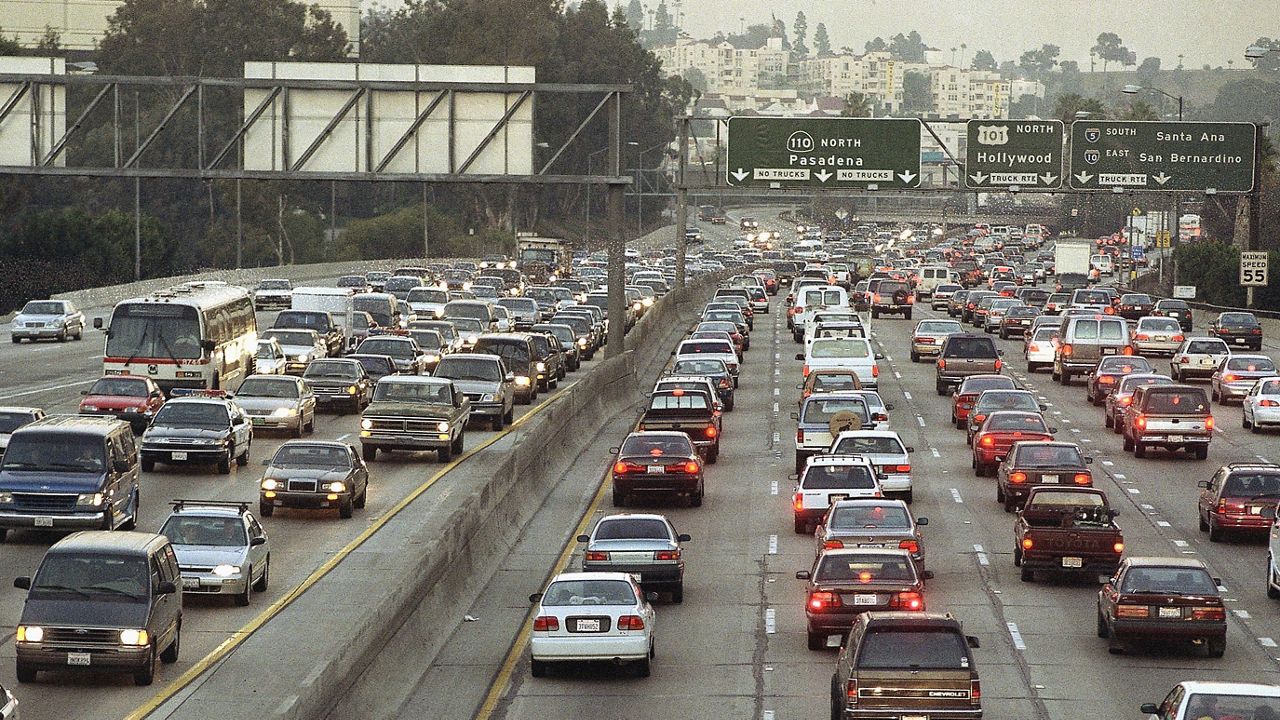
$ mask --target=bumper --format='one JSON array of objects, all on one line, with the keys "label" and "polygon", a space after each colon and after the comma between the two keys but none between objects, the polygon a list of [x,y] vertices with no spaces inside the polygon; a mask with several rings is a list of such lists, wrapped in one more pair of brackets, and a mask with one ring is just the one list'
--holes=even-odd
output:
[{"label": "bumper", "polygon": [[1002,448],[996,447],[994,448],[979,448],[974,451],[974,456],[977,462],[985,464],[996,464],[1002,461],[1008,453],[1008,448]]},{"label": "bumper", "polygon": [[660,475],[641,474],[613,475],[613,486],[618,490],[629,493],[633,492],[678,493],[695,492],[701,481],[697,475],[672,473]]},{"label": "bumper", "polygon": [[206,595],[229,594],[239,594],[243,593],[248,582],[248,577],[244,575],[223,578],[209,573],[199,573],[183,571],[181,575],[181,579],[184,595],[193,594]]},{"label": "bumper", "polygon": [[1150,445],[1161,445],[1170,447],[1200,445],[1201,444],[1208,445],[1211,440],[1211,434],[1184,434],[1180,435],[1164,434],[1145,434],[1138,437],[1136,441]]},{"label": "bumper", "polygon": [[307,492],[294,492],[278,490],[260,493],[260,503],[280,507],[319,509],[324,508],[335,508],[352,498],[351,492],[335,493]]},{"label": "bumper", "polygon": [[505,407],[503,403],[494,402],[481,404],[473,402],[471,405],[471,415],[473,418],[477,416],[486,417],[499,417],[505,414]]},{"label": "bumper", "polygon": [[1179,374],[1183,377],[1189,377],[1210,378],[1217,369],[1213,366],[1208,366],[1185,364],[1179,365]]},{"label": "bumper", "polygon": [[1054,354],[1051,352],[1046,352],[1030,353],[1027,353],[1027,361],[1034,363],[1052,363],[1054,360]]},{"label": "bumper", "polygon": [[918,355],[922,355],[935,356],[940,355],[941,349],[941,345],[935,343],[925,344],[913,342],[911,348]]},{"label": "bumper", "polygon": [[1214,514],[1210,517],[1219,527],[1224,529],[1256,531],[1266,533],[1271,527],[1271,522],[1267,519],[1260,515],[1246,514]]},{"label": "bumper", "polygon": [[152,416],[135,410],[112,411],[106,410],[101,410],[92,412],[81,412],[80,414],[84,415],[104,417],[112,417],[131,424],[138,425],[145,425],[150,422]]},{"label": "bumper", "polygon": [[872,303],[871,309],[878,313],[886,313],[890,314],[907,313],[913,309],[914,304],[876,304]]},{"label": "bumper", "polygon": [[617,658],[624,660],[639,660],[648,657],[650,640],[647,635],[612,636],[596,637],[580,634],[575,636],[533,637],[530,642],[530,650],[532,658],[543,661],[573,661],[610,660]]},{"label": "bumper", "polygon": [[900,709],[870,708],[851,709],[846,707],[841,716],[845,720],[900,720],[913,717],[926,718],[930,720],[981,720],[983,711],[979,708],[962,710],[919,708],[913,706]]},{"label": "bumper", "polygon": [[191,463],[195,464],[216,462],[226,457],[227,451],[226,447],[221,445],[207,447],[176,449],[152,449],[144,447],[141,451],[141,459],[170,464]]},{"label": "bumper", "polygon": [[79,513],[41,514],[10,510],[0,511],[0,528],[9,529],[28,529],[32,528],[44,530],[53,529],[100,529],[104,527],[106,517],[103,511]]},{"label": "bumper", "polygon": [[11,329],[11,337],[21,339],[31,339],[29,340],[55,338],[61,335],[71,333],[70,328],[60,326],[58,327],[28,328],[29,327]]},{"label": "bumper", "polygon": [[252,427],[263,429],[283,429],[288,428],[296,424],[298,416],[296,413],[291,415],[281,416],[270,415],[262,416],[249,416]]},{"label": "bumper", "polygon": [[1128,639],[1164,639],[1187,640],[1210,637],[1226,637],[1226,621],[1197,621],[1175,620],[1163,621],[1153,620],[1115,619],[1112,622],[1112,631],[1114,635]]},{"label": "bumper", "polygon": [[[1120,563],[1120,557],[1115,555],[1103,556],[1038,555],[1029,553],[1024,555],[1022,561],[1024,567],[1040,570],[1051,570],[1064,573],[1083,575],[1113,575]],[[1078,558],[1081,562],[1081,567],[1075,567],[1073,562],[1070,566],[1064,564],[1064,558]]]},{"label": "bumper", "polygon": [[1272,408],[1254,407],[1253,411],[1252,422],[1257,425],[1280,425],[1280,409]]},{"label": "bumper", "polygon": [[449,446],[453,440],[451,433],[435,433],[428,435],[385,434],[374,431],[361,431],[360,440],[363,445],[370,445],[385,450],[423,450],[444,448]]},{"label": "bumper", "polygon": [[1132,344],[1135,352],[1140,355],[1167,355],[1172,356],[1180,345],[1180,343],[1164,342],[1149,342],[1137,341]]},{"label": "bumper", "polygon": [[640,577],[640,582],[645,585],[677,585],[683,582],[683,566],[675,564],[649,565],[637,564],[601,563],[583,563],[583,572],[622,572],[632,574]]},{"label": "bumper", "polygon": [[1229,398],[1243,398],[1251,391],[1256,381],[1252,380],[1247,381],[1230,383],[1219,386],[1220,395]]},{"label": "bumper", "polygon": [[880,477],[880,481],[881,487],[884,492],[909,492],[912,488],[912,479],[910,475],[904,474],[888,474]]},{"label": "bumper", "polygon": [[17,643],[16,648],[17,661],[32,668],[45,670],[130,671],[139,670],[148,663],[151,651],[149,647],[95,647],[87,653],[90,657],[88,665],[71,665],[68,658],[71,651],[81,655],[83,648],[71,648],[53,647],[40,643]]},{"label": "bumper", "polygon": [[887,604],[885,605],[872,605],[860,606],[855,610],[843,607],[841,612],[817,613],[806,612],[806,626],[808,631],[813,633],[846,634],[859,615],[865,612],[890,610]]}]

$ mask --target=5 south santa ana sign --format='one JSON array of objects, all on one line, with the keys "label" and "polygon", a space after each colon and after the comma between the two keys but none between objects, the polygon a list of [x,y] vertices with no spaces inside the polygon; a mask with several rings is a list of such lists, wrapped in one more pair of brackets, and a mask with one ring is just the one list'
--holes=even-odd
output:
[{"label": "5 south santa ana sign", "polygon": [[918,119],[732,117],[728,121],[727,184],[731,186],[817,189],[864,188],[873,185],[881,189],[901,189],[919,187],[920,181],[922,124]]},{"label": "5 south santa ana sign", "polygon": [[1249,123],[1201,122],[1105,121],[1079,120],[1072,124],[1069,186],[1081,190],[1129,190],[1247,192],[1254,188],[1255,126]]}]

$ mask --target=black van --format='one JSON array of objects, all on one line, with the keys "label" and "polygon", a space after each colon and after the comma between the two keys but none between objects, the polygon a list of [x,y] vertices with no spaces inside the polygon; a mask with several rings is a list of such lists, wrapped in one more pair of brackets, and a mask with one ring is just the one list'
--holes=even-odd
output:
[{"label": "black van", "polygon": [[514,374],[515,397],[520,404],[530,404],[537,396],[539,389],[537,363],[538,357],[531,339],[526,333],[483,334],[478,338],[473,352],[494,355],[502,358],[508,371]]},{"label": "black van", "polygon": [[156,659],[169,664],[178,661],[182,615],[182,596],[180,574],[174,550],[166,536],[147,533],[88,531],[71,534],[48,549],[34,577],[17,577],[14,586],[28,591],[15,637],[17,681],[24,683],[36,681],[38,671],[111,671],[132,673],[136,685],[150,685],[154,680]]},{"label": "black van", "polygon": [[132,529],[136,526],[139,501],[140,457],[131,425],[112,417],[76,415],[52,415],[23,426],[12,434],[0,465],[0,542],[11,529],[63,530],[86,529]]}]

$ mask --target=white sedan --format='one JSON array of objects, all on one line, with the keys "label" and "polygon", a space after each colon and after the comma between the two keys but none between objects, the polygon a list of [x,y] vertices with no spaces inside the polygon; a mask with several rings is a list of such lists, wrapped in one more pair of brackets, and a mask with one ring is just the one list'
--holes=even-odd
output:
[{"label": "white sedan", "polygon": [[639,677],[649,677],[651,660],[654,655],[654,635],[655,613],[649,601],[656,598],[656,593],[645,595],[631,574],[618,572],[593,572],[589,573],[563,573],[553,578],[544,592],[531,595],[530,602],[538,603],[531,639],[531,674],[535,677],[545,677],[549,662],[607,661],[632,663]]},{"label": "white sedan", "polygon": [[1205,717],[1218,718],[1267,718],[1280,716],[1280,686],[1230,682],[1184,681],[1173,688],[1161,703],[1149,703],[1141,705],[1140,710],[1153,720],[1198,720]]},{"label": "white sedan", "polygon": [[1266,378],[1259,379],[1243,400],[1242,426],[1257,433],[1267,426],[1280,426],[1280,375]]}]

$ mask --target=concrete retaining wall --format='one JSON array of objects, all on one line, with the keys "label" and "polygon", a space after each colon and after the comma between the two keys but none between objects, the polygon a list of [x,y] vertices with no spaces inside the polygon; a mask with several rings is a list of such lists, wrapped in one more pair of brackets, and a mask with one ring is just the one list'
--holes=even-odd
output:
[{"label": "concrete retaining wall", "polygon": [[409,657],[424,665],[430,662],[506,555],[542,503],[564,479],[562,473],[609,419],[634,411],[639,394],[664,366],[674,345],[694,320],[701,303],[713,292],[719,277],[708,277],[667,295],[627,336],[627,353],[599,363],[533,420],[517,429],[513,446],[505,439],[470,458],[468,464],[485,468],[479,487],[448,486],[420,497],[284,611],[267,623],[194,684],[194,690],[151,717],[187,718],[228,717],[319,718],[328,716],[339,699],[366,691],[378,693],[380,707],[397,707],[396,698],[412,691],[410,682],[399,686],[379,681],[376,688],[356,688],[357,678],[384,652],[388,658]]}]

